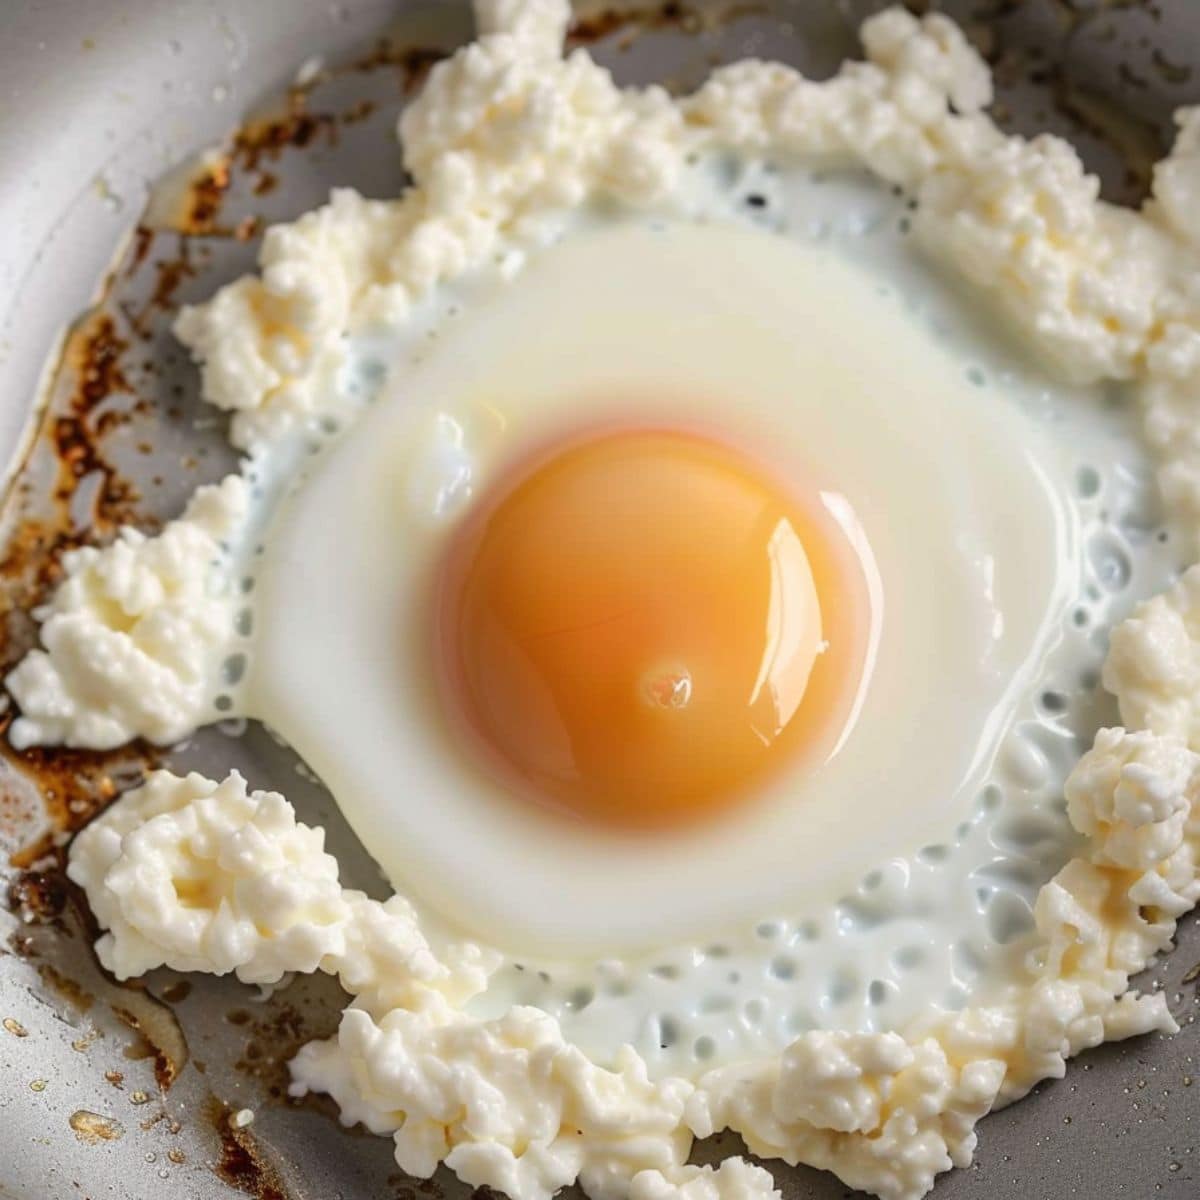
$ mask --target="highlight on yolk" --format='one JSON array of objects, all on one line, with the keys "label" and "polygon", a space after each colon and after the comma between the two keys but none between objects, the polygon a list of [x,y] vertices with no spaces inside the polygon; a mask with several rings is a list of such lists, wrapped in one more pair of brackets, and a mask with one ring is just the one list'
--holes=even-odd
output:
[{"label": "highlight on yolk", "polygon": [[530,796],[587,820],[641,827],[681,824],[743,801],[800,752],[828,750],[844,722],[863,670],[868,612],[866,588],[842,528],[815,496],[803,502],[740,451],[688,432],[629,430],[570,444],[511,477],[479,506],[456,535],[442,570],[437,606],[442,690],[448,706]]}]

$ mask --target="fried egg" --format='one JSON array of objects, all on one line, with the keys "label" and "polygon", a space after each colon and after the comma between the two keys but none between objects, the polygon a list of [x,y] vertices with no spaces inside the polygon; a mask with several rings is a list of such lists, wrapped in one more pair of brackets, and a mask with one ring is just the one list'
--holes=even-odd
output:
[{"label": "fried egg", "polygon": [[1152,484],[1129,458],[1127,416],[1087,389],[1050,389],[1000,334],[984,331],[908,247],[904,203],[863,179],[706,160],[672,213],[573,212],[538,240],[439,293],[404,336],[386,328],[360,339],[339,388],[374,398],[359,419],[301,460],[278,451],[250,468],[261,491],[285,490],[254,572],[252,657],[243,706],[289,742],[323,781],[394,887],[414,901],[433,940],[467,936],[501,950],[507,963],[474,1007],[482,1013],[533,1002],[562,1020],[565,1034],[601,1061],[631,1041],[657,1070],[685,1073],[782,1046],[809,1027],[890,1028],[933,1006],[957,1007],[1020,949],[1034,895],[1074,846],[1061,806],[1061,781],[1077,755],[1102,645],[1090,634],[1168,576],[1169,560],[1153,537]]}]

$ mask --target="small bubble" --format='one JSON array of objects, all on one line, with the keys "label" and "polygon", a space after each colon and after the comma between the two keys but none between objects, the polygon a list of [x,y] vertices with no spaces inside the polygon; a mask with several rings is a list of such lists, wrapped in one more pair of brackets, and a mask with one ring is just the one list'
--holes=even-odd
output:
[{"label": "small bubble", "polygon": [[243,678],[246,669],[247,661],[245,654],[237,653],[226,658],[222,666],[222,673],[223,681],[229,686],[234,686]]},{"label": "small bubble", "polygon": [[659,1017],[659,1044],[661,1049],[668,1049],[678,1041],[679,1032],[677,1020],[668,1015]]},{"label": "small bubble", "polygon": [[1076,490],[1080,497],[1087,499],[1094,497],[1100,492],[1102,480],[1096,469],[1089,465],[1082,465],[1076,473]]},{"label": "small bubble", "polygon": [[595,993],[591,987],[578,987],[571,992],[566,1001],[567,1007],[570,1011],[578,1012],[587,1008],[594,999]]}]

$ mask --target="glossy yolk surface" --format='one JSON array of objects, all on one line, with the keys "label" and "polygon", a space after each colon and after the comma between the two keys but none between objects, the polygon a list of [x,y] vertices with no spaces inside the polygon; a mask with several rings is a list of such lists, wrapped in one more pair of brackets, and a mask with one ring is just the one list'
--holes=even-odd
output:
[{"label": "glossy yolk surface", "polygon": [[441,578],[438,613],[443,695],[495,761],[517,777],[526,794],[580,817],[628,826],[658,826],[681,823],[742,800],[799,751],[826,746],[856,672],[863,614],[833,527],[816,500],[804,504],[738,451],[689,433],[632,431],[605,435],[561,449],[510,480],[479,507],[455,537]]}]

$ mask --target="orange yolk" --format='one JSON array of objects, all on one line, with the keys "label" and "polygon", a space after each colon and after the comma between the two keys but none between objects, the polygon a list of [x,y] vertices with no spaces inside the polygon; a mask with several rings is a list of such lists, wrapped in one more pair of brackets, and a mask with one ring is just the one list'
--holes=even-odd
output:
[{"label": "orange yolk", "polygon": [[631,430],[569,445],[520,474],[482,504],[455,537],[441,576],[438,613],[443,695],[491,756],[534,797],[582,818],[627,826],[660,826],[683,823],[743,800],[801,751],[828,748],[848,707],[863,662],[863,590],[835,523],[816,500],[806,505],[738,451],[688,433]]}]

